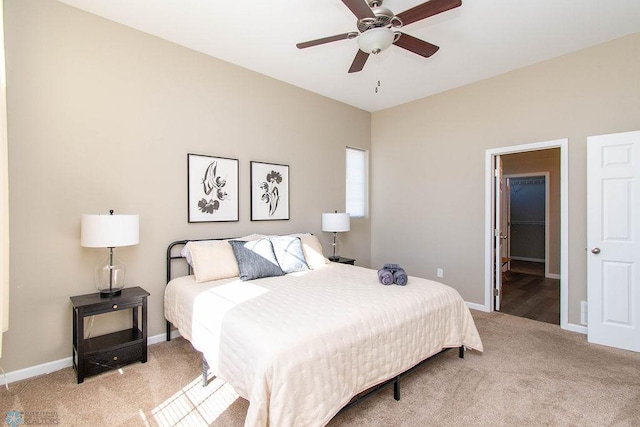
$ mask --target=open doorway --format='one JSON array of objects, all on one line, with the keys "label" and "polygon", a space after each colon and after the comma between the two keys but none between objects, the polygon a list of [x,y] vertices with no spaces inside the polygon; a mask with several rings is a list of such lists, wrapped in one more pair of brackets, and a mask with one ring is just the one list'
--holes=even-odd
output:
[{"label": "open doorway", "polygon": [[[502,299],[500,307],[501,312],[553,324],[560,325],[560,285],[559,274],[553,271],[559,267],[559,248],[554,247],[552,251],[550,247],[559,243],[557,222],[560,204],[558,187],[560,156],[559,149],[548,149],[500,156],[503,162],[503,180],[504,196],[501,201],[505,215],[502,229],[506,230],[504,243],[506,258],[502,270]],[[550,221],[552,211],[555,222]],[[537,166],[541,171],[533,171]],[[554,192],[550,191],[553,184]]]},{"label": "open doorway", "polygon": [[[568,240],[567,225],[568,216],[567,189],[567,139],[487,150],[486,161],[487,171],[485,189],[486,212],[485,231],[486,257],[485,278],[487,307],[491,311],[498,309],[502,311],[509,310],[510,305],[508,291],[504,295],[505,287],[517,281],[523,289],[517,290],[521,300],[515,303],[520,311],[512,314],[529,316],[522,313],[527,311],[527,306],[535,305],[535,300],[544,301],[553,306],[554,316],[545,315],[546,319],[536,319],[558,324],[566,330],[568,323],[568,282],[566,273]],[[502,180],[504,176],[514,177],[520,175],[530,179],[531,185],[540,184],[545,188],[544,195],[546,201],[542,211],[550,210],[544,219],[529,217],[520,218],[520,231],[509,230],[509,221],[503,221],[505,209],[499,200],[509,199],[506,185]],[[515,253],[513,242],[508,243],[510,236],[515,232],[530,234],[524,245],[525,252]],[[551,281],[554,298],[550,299],[539,282]],[[515,264],[522,262],[531,263],[522,265],[524,271],[525,266],[538,267],[537,271],[530,272],[514,270]],[[523,296],[525,291],[540,291],[528,299]],[[552,159],[553,167],[545,166],[544,160]],[[502,186],[495,186],[498,179],[502,182]],[[495,194],[500,187],[500,198]],[[530,231],[524,232],[525,227]]]}]

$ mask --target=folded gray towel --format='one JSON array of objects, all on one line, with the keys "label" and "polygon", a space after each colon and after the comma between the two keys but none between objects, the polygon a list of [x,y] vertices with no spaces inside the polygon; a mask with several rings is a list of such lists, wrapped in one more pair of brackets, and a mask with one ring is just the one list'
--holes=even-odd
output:
[{"label": "folded gray towel", "polygon": [[392,271],[383,268],[383,269],[378,270],[377,274],[378,274],[379,281],[384,285],[390,285],[394,283],[394,276]]},{"label": "folded gray towel", "polygon": [[396,270],[395,270],[393,274],[394,281],[397,285],[404,286],[408,283],[408,279],[407,275],[404,269],[400,268]]},{"label": "folded gray towel", "polygon": [[384,264],[383,268],[378,271],[378,276],[381,283],[385,285],[389,285],[393,283],[401,286],[405,286],[408,281],[408,277],[404,269],[398,264]]}]

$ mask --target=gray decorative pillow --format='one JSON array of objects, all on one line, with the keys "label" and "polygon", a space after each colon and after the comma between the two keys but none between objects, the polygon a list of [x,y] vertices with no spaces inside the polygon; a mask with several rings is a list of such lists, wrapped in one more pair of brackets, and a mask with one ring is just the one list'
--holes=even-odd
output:
[{"label": "gray decorative pillow", "polygon": [[310,270],[304,255],[300,238],[291,236],[273,236],[268,238],[271,241],[275,255],[280,267],[285,273],[289,273]]},{"label": "gray decorative pillow", "polygon": [[246,281],[264,277],[281,276],[285,274],[280,267],[274,253],[273,247],[271,241],[266,238],[253,241],[249,241],[229,240],[238,264],[241,280]]}]

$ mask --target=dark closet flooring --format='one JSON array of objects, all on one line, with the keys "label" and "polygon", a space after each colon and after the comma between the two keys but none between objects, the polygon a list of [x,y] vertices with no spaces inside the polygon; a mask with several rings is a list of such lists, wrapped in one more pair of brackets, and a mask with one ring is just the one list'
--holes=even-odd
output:
[{"label": "dark closet flooring", "polygon": [[556,279],[548,279],[544,277],[544,263],[540,263],[520,261],[511,261],[511,270],[503,273],[501,312],[521,317],[558,325],[560,324],[560,281]]}]

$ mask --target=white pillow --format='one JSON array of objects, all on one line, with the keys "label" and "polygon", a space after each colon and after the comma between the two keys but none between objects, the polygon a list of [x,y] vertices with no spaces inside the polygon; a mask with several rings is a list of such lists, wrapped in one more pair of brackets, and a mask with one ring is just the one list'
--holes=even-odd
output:
[{"label": "white pillow", "polygon": [[303,234],[294,234],[290,236],[299,237],[301,241],[304,255],[309,268],[315,269],[331,262],[323,255],[323,250],[320,242],[316,236],[309,233]]},{"label": "white pillow", "polygon": [[199,242],[189,242],[188,244],[192,260],[192,265],[196,282],[200,282],[216,280],[235,277],[239,277],[239,270],[237,261],[232,248],[229,242],[224,240],[207,241],[207,244],[199,244]]},{"label": "white pillow", "polygon": [[[200,241],[196,241],[190,242],[182,248],[181,252],[181,256],[186,259],[187,263],[193,267],[192,258],[189,247],[189,243],[197,244],[204,246],[209,245],[213,243],[221,241],[222,240],[204,240]],[[264,237],[263,235],[257,234],[254,233],[243,237],[232,239],[226,239],[229,240],[238,240],[249,241],[258,240]]]},{"label": "white pillow", "polygon": [[280,268],[286,273],[290,273],[309,270],[309,267],[306,261],[300,238],[295,236],[270,236],[268,239],[272,242],[273,250]]}]

